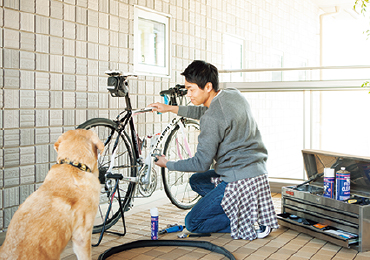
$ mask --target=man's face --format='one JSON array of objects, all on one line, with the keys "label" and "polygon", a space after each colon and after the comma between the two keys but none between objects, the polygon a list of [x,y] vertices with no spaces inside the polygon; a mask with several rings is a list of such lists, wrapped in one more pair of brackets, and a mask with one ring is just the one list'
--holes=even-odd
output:
[{"label": "man's face", "polygon": [[208,99],[210,96],[209,92],[206,87],[202,90],[203,89],[199,88],[197,84],[193,83],[191,83],[185,80],[185,86],[188,91],[187,92],[187,97],[189,97],[192,103],[197,106],[200,105],[204,104]]}]

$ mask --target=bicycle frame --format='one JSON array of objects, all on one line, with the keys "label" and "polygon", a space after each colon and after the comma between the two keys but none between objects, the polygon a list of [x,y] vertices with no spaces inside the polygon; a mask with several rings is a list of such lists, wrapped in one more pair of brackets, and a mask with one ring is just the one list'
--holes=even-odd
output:
[{"label": "bicycle frame", "polygon": [[[108,79],[108,89],[111,93],[112,96],[116,96],[125,97],[126,107],[116,118],[117,130],[119,134],[116,139],[113,148],[109,167],[108,168],[106,177],[109,178],[109,174],[114,174],[113,169],[115,165],[116,154],[120,137],[127,126],[129,126],[134,153],[137,159],[135,167],[139,167],[139,173],[136,177],[124,176],[120,178],[122,181],[138,183],[141,181],[141,184],[146,185],[150,184],[152,168],[152,157],[154,157],[161,154],[161,150],[158,148],[161,144],[165,136],[172,131],[178,123],[183,134],[185,149],[190,157],[192,156],[189,147],[188,143],[184,134],[185,129],[184,128],[183,117],[175,117],[165,128],[162,132],[155,135],[155,140],[151,139],[151,143],[149,153],[144,161],[141,156],[141,151],[140,142],[135,127],[133,116],[142,113],[152,111],[152,109],[148,108],[133,110],[132,107],[129,92],[127,78],[130,76],[121,76],[120,72],[113,71],[106,73],[112,77]],[[175,88],[171,88],[160,93],[164,98],[166,104],[174,105],[178,105],[177,98],[179,98],[180,106],[184,101],[184,97],[186,93],[184,86],[177,84]],[[176,139],[177,147],[177,153],[182,160],[182,157],[178,141]],[[141,171],[145,169],[145,173]],[[110,138],[106,140],[109,142]]]},{"label": "bicycle frame", "polygon": [[[154,108],[133,109],[129,94],[129,85],[127,79],[131,75],[123,75],[118,71],[105,71],[109,75],[107,87],[112,97],[125,97],[126,106],[124,110],[120,112],[114,120],[102,118],[97,118],[91,119],[80,125],[79,128],[90,129],[102,134],[102,139],[107,150],[102,156],[98,156],[99,164],[99,179],[101,184],[106,186],[101,191],[101,195],[107,196],[109,205],[104,218],[100,209],[103,225],[97,224],[95,229],[102,234],[105,232],[117,222],[120,215],[124,223],[123,212],[133,206],[133,198],[139,198],[150,197],[156,189],[158,177],[153,165],[152,158],[162,154],[160,149],[164,149],[164,153],[170,157],[174,154],[176,158],[192,156],[188,145],[187,138],[193,140],[194,134],[193,130],[198,131],[198,127],[194,126],[194,121],[181,117],[174,117],[168,125],[159,133],[152,136],[147,136],[150,140],[150,147],[146,148],[148,153],[144,160],[141,156],[142,140],[138,137],[133,117],[138,114],[148,112]],[[180,208],[187,209],[194,205],[192,201],[187,202],[177,200],[177,194],[172,191],[173,185],[177,185],[179,179],[176,172],[170,179],[167,172],[162,167],[161,173],[166,194],[173,204]],[[161,92],[160,95],[165,97],[165,102],[170,105],[180,105],[184,102],[187,91],[184,85],[177,85]],[[114,201],[116,191],[118,192],[118,203],[120,206],[120,212],[113,209],[112,205]],[[123,197],[120,197],[119,190],[121,190],[125,193]],[[174,176],[175,184],[170,183]],[[103,200],[100,204],[104,205],[107,200]],[[119,189],[120,184],[124,185],[123,189]],[[112,209],[113,215],[108,217]],[[188,134],[188,122],[190,131]],[[179,192],[185,194],[185,190]],[[98,245],[102,238],[101,234]]]},{"label": "bicycle frame", "polygon": [[[184,127],[183,123],[178,123],[184,119],[183,117],[175,117],[165,128],[162,132],[155,135],[156,137],[154,141],[150,146],[149,154],[147,156],[144,161],[144,164],[148,166],[148,168],[143,181],[144,185],[149,183],[152,164],[151,163],[152,157],[159,155],[161,155],[161,151],[158,147],[162,142],[165,136],[178,124],[179,124],[182,132],[184,132]],[[119,123],[120,134],[126,128],[128,121],[133,123],[133,117],[137,111],[143,111],[141,110],[136,110],[135,113],[126,114],[124,118],[118,121]],[[137,153],[137,158],[141,159],[139,149],[138,141],[136,133],[134,126],[130,124],[131,134],[132,137],[135,137],[133,144],[135,153]],[[113,151],[109,168],[107,172],[112,172],[114,164],[114,159],[116,155],[117,145],[119,140],[119,136],[117,136]],[[138,182],[138,176],[136,177],[123,177],[122,181]],[[192,157],[188,143],[184,135],[184,141],[186,150],[191,158]],[[178,152],[179,156],[181,156],[180,152],[178,146]],[[141,166],[144,165],[140,162]],[[140,165],[137,166],[140,167]]]}]

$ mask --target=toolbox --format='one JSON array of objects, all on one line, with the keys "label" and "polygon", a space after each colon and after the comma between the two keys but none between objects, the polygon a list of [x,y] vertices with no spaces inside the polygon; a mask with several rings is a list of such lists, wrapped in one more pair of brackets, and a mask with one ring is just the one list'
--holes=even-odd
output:
[{"label": "toolbox", "polygon": [[[282,188],[282,197],[281,201],[282,205],[281,214],[278,214],[278,221],[280,225],[344,247],[355,249],[361,252],[370,250],[370,157],[362,157],[317,150],[302,150],[303,159],[308,181],[298,185]],[[350,173],[350,199],[343,201],[329,198],[323,196],[324,187],[324,180],[323,176],[324,168],[334,168],[336,173],[341,167],[345,167]]]}]

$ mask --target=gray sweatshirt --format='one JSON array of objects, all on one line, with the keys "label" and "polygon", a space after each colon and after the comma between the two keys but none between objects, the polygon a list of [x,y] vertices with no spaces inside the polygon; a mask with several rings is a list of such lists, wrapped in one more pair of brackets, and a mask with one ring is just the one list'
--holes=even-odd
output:
[{"label": "gray sweatshirt", "polygon": [[221,91],[212,101],[208,109],[201,106],[179,106],[178,115],[195,119],[200,119],[200,133],[198,139],[197,151],[193,157],[185,160],[173,161],[168,161],[166,165],[170,171],[201,172],[208,171],[214,159],[216,163],[214,168],[217,174],[221,175],[221,179],[226,182],[231,182],[247,178],[255,177],[267,173],[266,167],[267,151],[262,141],[261,136],[256,123],[251,113],[249,104],[245,98],[237,89],[232,88],[228,88]]}]

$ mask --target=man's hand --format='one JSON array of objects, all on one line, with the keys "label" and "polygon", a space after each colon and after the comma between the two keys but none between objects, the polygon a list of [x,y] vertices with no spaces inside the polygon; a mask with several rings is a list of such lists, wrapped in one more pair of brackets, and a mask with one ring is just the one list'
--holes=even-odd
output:
[{"label": "man's hand", "polygon": [[155,166],[156,165],[160,167],[166,167],[166,164],[168,161],[164,155],[160,156],[156,156],[156,159],[159,159],[155,162]]},{"label": "man's hand", "polygon": [[153,103],[148,106],[150,107],[154,107],[153,111],[156,111],[161,113],[170,112],[177,114],[178,112],[178,106],[167,105],[162,103],[156,102],[158,103]]}]

